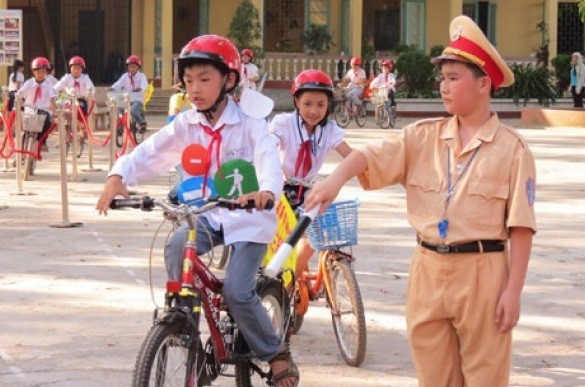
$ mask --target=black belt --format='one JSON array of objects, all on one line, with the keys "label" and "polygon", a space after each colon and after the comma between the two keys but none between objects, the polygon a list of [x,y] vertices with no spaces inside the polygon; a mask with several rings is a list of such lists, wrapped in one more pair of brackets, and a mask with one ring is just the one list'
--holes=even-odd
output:
[{"label": "black belt", "polygon": [[417,235],[417,242],[423,247],[441,254],[464,253],[498,252],[504,251],[505,247],[504,241],[498,240],[480,240],[471,242],[447,245],[430,243],[422,240]]}]

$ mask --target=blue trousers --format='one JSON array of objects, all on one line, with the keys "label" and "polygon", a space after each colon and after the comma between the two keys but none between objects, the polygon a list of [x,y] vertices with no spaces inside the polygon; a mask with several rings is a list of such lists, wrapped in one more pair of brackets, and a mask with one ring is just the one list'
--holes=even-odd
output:
[{"label": "blue trousers", "polygon": [[[256,277],[263,258],[266,252],[267,245],[253,242],[235,242],[232,246],[232,253],[227,266],[223,286],[223,294],[231,313],[235,320],[249,347],[257,358],[263,361],[269,361],[283,349],[283,342],[276,333],[267,312],[255,290]],[[165,262],[169,278],[173,280],[181,280],[183,250],[187,239],[188,227],[185,225],[178,228],[176,232],[169,238],[165,247]],[[197,237],[196,242],[198,254],[204,254],[211,250],[214,246],[223,244],[223,230],[217,231],[213,230],[206,219],[201,216],[197,225]]]},{"label": "blue trousers", "polygon": [[134,101],[132,102],[131,103],[131,113],[132,117],[137,124],[139,125],[145,122],[143,103],[139,101]]}]

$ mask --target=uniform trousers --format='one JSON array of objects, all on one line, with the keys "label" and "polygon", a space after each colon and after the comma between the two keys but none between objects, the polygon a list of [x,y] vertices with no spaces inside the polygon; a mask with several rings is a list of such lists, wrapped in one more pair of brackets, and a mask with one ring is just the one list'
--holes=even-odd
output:
[{"label": "uniform trousers", "polygon": [[[267,244],[248,242],[234,242],[232,246],[232,251],[226,270],[222,291],[229,309],[246,341],[249,347],[260,360],[267,361],[271,359],[283,349],[283,341],[276,333],[268,314],[255,290],[256,278],[260,266],[267,249]],[[174,280],[181,280],[183,252],[189,228],[185,225],[178,228],[165,244],[165,262],[169,279]],[[211,250],[215,245],[223,244],[223,230],[213,230],[205,217],[200,217],[197,224],[197,234],[196,238],[197,254],[204,254]]]},{"label": "uniform trousers", "polygon": [[508,279],[508,265],[507,252],[442,254],[417,246],[412,259],[407,295],[408,299],[406,315],[410,347],[421,387],[508,387],[511,358],[511,331],[504,334],[498,333],[498,326],[494,323],[496,305]]}]

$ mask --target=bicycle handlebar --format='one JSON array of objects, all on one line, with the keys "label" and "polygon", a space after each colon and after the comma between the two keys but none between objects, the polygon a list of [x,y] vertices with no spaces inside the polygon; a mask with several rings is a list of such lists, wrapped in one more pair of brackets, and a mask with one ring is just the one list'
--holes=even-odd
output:
[{"label": "bicycle handlebar", "polygon": [[[226,199],[215,196],[211,196],[206,199],[206,203],[202,206],[198,208],[192,208],[184,205],[174,206],[168,203],[154,199],[146,195],[141,197],[135,197],[128,199],[114,199],[110,204],[110,209],[133,208],[140,209],[144,211],[150,211],[157,205],[167,211],[172,212],[182,209],[188,208],[188,212],[197,215],[216,207],[228,208],[229,210],[244,209],[255,209],[255,204],[254,200],[250,200],[244,205],[240,205],[236,200],[230,199]],[[274,202],[270,199],[265,206],[265,210],[271,210],[274,206]]]}]

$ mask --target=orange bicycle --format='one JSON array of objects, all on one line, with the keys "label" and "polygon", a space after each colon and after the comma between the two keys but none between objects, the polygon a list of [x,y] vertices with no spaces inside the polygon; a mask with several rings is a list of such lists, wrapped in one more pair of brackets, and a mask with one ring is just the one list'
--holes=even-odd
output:
[{"label": "orange bicycle", "polygon": [[311,219],[315,218],[316,210],[312,210],[310,214],[302,214],[288,240],[284,243],[283,252],[279,249],[265,270],[270,275],[274,274],[270,264],[279,265],[280,259],[278,255],[286,256],[288,246],[295,246],[306,229],[312,248],[319,251],[318,269],[316,273],[305,273],[296,280],[291,326],[294,333],[299,333],[310,302],[324,297],[331,312],[333,328],[342,357],[349,366],[359,366],[364,360],[366,349],[366,326],[363,303],[353,267],[354,258],[350,248],[357,243],[358,200],[334,203],[311,223]]}]

